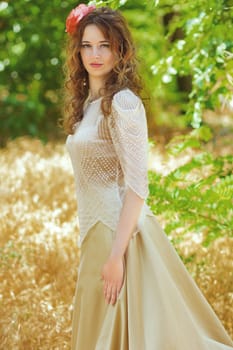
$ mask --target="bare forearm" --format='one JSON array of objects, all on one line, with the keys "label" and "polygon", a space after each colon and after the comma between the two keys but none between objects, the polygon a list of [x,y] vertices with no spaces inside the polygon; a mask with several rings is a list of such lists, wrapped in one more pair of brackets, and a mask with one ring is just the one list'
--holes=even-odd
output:
[{"label": "bare forearm", "polygon": [[129,188],[125,195],[124,201],[116,231],[116,235],[110,256],[113,258],[119,258],[123,257],[128,245],[130,239],[133,232],[136,227],[144,201],[142,198],[141,198],[134,192]]}]

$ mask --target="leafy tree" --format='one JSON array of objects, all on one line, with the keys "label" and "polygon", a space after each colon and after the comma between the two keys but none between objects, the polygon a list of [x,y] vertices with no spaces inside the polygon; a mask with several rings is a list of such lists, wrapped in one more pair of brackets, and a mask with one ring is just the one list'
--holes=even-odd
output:
[{"label": "leafy tree", "polygon": [[232,213],[233,183],[233,157],[230,155],[215,158],[206,152],[192,158],[189,162],[173,171],[166,176],[158,175],[151,171],[149,172],[150,190],[149,204],[155,213],[162,216],[166,223],[165,230],[167,234],[173,233],[173,237],[176,237],[180,241],[186,233],[192,234],[198,236],[198,240],[205,245],[209,245],[214,240],[219,237],[227,236],[232,237],[233,218]]}]

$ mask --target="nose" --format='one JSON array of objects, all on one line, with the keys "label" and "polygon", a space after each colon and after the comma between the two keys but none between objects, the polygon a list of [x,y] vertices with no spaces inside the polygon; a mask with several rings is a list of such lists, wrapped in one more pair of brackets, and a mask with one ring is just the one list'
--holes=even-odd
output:
[{"label": "nose", "polygon": [[94,57],[99,57],[100,55],[100,50],[98,46],[93,46],[93,50],[92,53]]}]

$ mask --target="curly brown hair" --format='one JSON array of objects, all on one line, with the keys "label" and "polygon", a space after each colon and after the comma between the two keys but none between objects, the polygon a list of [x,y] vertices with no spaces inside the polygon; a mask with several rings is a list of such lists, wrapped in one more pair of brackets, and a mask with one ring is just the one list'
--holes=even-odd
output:
[{"label": "curly brown hair", "polygon": [[83,118],[83,111],[84,105],[89,93],[88,74],[82,62],[80,53],[81,47],[81,43],[84,32],[86,26],[92,24],[96,25],[101,31],[106,39],[110,41],[112,50],[117,54],[118,59],[116,64],[105,80],[105,84],[101,92],[102,99],[101,106],[102,113],[106,118],[111,112],[112,99],[115,93],[125,88],[131,89],[135,94],[139,95],[142,88],[141,80],[137,71],[137,60],[135,54],[135,49],[131,35],[124,17],[117,10],[113,10],[107,7],[102,7],[94,10],[82,18],[73,34],[68,36],[66,48],[67,56],[65,64],[65,69],[66,77],[64,87],[64,110],[62,122],[62,126],[67,134],[73,134],[74,130],[74,125]]}]

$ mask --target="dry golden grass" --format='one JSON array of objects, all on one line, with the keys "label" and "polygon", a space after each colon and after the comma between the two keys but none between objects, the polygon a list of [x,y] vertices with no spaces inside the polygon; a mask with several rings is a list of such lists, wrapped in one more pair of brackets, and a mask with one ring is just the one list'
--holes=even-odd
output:
[{"label": "dry golden grass", "polygon": [[71,322],[71,308],[74,291],[78,261],[78,251],[76,247],[77,230],[76,221],[76,206],[72,171],[63,146],[50,144],[43,146],[40,141],[23,138],[8,144],[7,148],[0,151],[1,165],[1,206],[0,223],[1,227],[0,246],[0,273],[1,285],[0,289],[1,307],[0,348],[5,350],[56,349],[69,349]]},{"label": "dry golden grass", "polygon": [[[45,147],[40,141],[22,138],[8,144],[6,148],[0,151],[1,171],[1,181],[0,192],[1,200],[0,223],[1,230],[0,239],[0,296],[1,308],[0,331],[0,350],[41,350],[70,349],[72,301],[74,293],[79,255],[78,249],[76,244],[78,232],[76,221],[76,214],[77,210],[74,185],[71,165],[63,145],[49,143]],[[194,242],[190,236],[185,243],[178,248],[184,257],[196,254],[195,259],[187,264],[190,271],[195,277],[200,287],[224,324],[231,336],[233,336],[232,305],[233,296],[232,285],[233,274],[231,253],[233,249],[233,241],[227,238],[216,241],[207,249]]]}]

